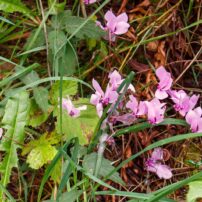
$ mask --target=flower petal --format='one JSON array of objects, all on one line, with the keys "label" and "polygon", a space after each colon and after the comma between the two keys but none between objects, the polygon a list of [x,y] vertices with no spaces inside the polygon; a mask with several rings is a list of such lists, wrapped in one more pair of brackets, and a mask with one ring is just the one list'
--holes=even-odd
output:
[{"label": "flower petal", "polygon": [[155,93],[155,97],[161,100],[162,100],[168,97],[168,95],[166,91],[161,90],[157,89]]},{"label": "flower petal", "polygon": [[92,84],[94,88],[99,94],[103,96],[104,94],[104,93],[99,84],[94,78],[92,81]]},{"label": "flower petal", "polygon": [[155,165],[156,171],[156,173],[159,178],[168,179],[170,179],[172,177],[172,173],[170,168],[166,165],[158,164]]},{"label": "flower petal", "polygon": [[128,23],[124,22],[118,22],[116,25],[116,30],[113,32],[117,35],[121,35],[127,32],[130,26]]}]

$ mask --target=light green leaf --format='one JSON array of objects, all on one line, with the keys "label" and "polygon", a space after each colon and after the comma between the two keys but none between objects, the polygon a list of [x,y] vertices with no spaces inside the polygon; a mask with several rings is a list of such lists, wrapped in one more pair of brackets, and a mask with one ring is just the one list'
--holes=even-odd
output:
[{"label": "light green leaf", "polygon": [[[98,156],[97,153],[93,153],[89,154],[84,157],[83,164],[84,169],[89,171],[92,174],[94,174],[96,165],[97,157]],[[111,165],[111,162],[103,157],[102,160],[98,175],[98,177],[104,177],[108,175],[111,171],[115,169],[115,167]],[[118,172],[114,172],[109,178],[111,180],[115,182],[123,185],[124,183],[120,176]]]},{"label": "light green leaf", "polygon": [[202,200],[202,180],[198,181],[194,181],[190,183],[189,184],[189,190],[187,196],[187,202],[194,202],[198,199],[201,198]]},{"label": "light green leaf", "polygon": [[42,112],[47,112],[48,108],[48,97],[49,93],[47,89],[43,87],[37,87],[39,88],[34,88],[33,90],[33,94],[37,104],[38,104],[38,106],[44,111]]},{"label": "light green leaf", "polygon": [[15,12],[19,12],[24,14],[31,18],[32,18],[31,13],[31,11],[26,7],[24,3],[21,2],[21,0],[0,0],[0,10],[4,11],[5,12],[11,13]]},{"label": "light green leaf", "polygon": [[[2,121],[3,127],[3,128],[7,130],[5,135],[0,144],[0,149],[1,151],[5,151],[5,155],[0,165],[0,172],[2,173],[1,178],[1,182],[3,186],[5,186],[9,183],[11,171],[13,167],[17,167],[18,158],[17,153],[17,149],[21,146],[18,144],[22,144],[24,140],[24,127],[26,124],[28,118],[30,103],[29,98],[29,94],[26,92],[22,92],[9,99],[6,105],[5,113]],[[0,199],[2,195],[2,192],[0,192]]]},{"label": "light green leaf", "polygon": [[45,164],[52,160],[55,156],[57,152],[56,148],[53,146],[51,145],[58,142],[57,139],[51,138],[47,138],[45,134],[38,139],[39,140],[34,140],[29,143],[23,150],[23,152],[22,154],[24,155],[29,152],[27,159],[27,162],[31,168],[35,169],[39,169],[40,168]]},{"label": "light green leaf", "polygon": [[[74,137],[78,137],[79,139],[79,143],[82,145],[87,144],[89,141],[98,122],[98,117],[94,106],[90,104],[88,99],[80,99],[80,100],[73,102],[75,106],[76,107],[84,105],[87,105],[87,110],[81,111],[81,113],[79,117],[75,118],[69,116],[65,110],[63,110],[62,115],[62,126],[63,132],[66,136],[67,140],[69,140],[73,138]],[[57,108],[56,113],[57,118],[56,127],[57,132],[60,133],[60,115],[59,108]]]},{"label": "light green leaf", "polygon": [[[62,97],[65,98],[66,96],[70,96],[78,94],[77,93],[78,87],[78,83],[75,81],[63,81]],[[50,99],[51,103],[57,106],[58,106],[58,100],[60,96],[59,93],[60,86],[60,82],[58,81],[56,81],[52,86],[51,90],[50,91]]]}]

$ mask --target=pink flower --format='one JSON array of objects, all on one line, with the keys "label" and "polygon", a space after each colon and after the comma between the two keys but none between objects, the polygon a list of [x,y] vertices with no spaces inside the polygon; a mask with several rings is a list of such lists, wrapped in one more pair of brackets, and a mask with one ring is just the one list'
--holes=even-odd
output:
[{"label": "pink flower", "polygon": [[146,167],[147,171],[151,172],[156,173],[156,175],[160,178],[166,179],[170,179],[172,177],[172,173],[170,168],[166,165],[162,164],[161,161],[163,161],[163,150],[160,148],[156,148],[152,153],[151,158],[149,158],[146,162]]},{"label": "pink flower", "polygon": [[97,23],[103,30],[107,30],[109,33],[108,39],[111,41],[115,41],[116,35],[121,35],[127,32],[130,26],[128,23],[128,17],[126,13],[125,12],[117,16],[114,15],[112,11],[108,10],[104,17],[107,22],[106,25],[106,27],[103,27],[100,22],[97,22]]},{"label": "pink flower", "polygon": [[171,77],[171,74],[165,70],[166,69],[162,66],[161,66],[156,70],[156,74],[159,80],[159,83],[157,89],[155,93],[155,97],[161,100],[162,99],[164,99],[168,97],[168,93],[166,93],[170,90],[173,80]]},{"label": "pink flower", "polygon": [[[109,82],[110,88],[111,86],[113,90],[117,90],[120,85],[124,80],[121,76],[117,70],[112,71],[114,72],[109,73],[108,78],[109,78]],[[128,88],[129,89],[133,92],[135,92],[135,89],[133,85],[131,83]]]},{"label": "pink flower", "polygon": [[190,110],[186,115],[186,117],[185,117],[188,124],[190,124],[190,129],[191,127],[192,132],[202,132],[202,111],[201,107],[198,107],[193,110]]},{"label": "pink flower", "polygon": [[173,102],[175,103],[174,107],[176,111],[180,111],[178,112],[183,116],[185,116],[188,111],[193,109],[195,106],[199,98],[199,95],[194,95],[190,97],[187,95],[185,91],[181,90],[179,91],[170,91],[169,93]]},{"label": "pink flower", "polygon": [[133,113],[134,116],[143,115],[147,114],[146,113],[146,107],[145,103],[141,101],[138,103],[137,99],[132,95],[130,95],[129,98],[130,99],[126,104],[126,108],[130,109]]},{"label": "pink flower", "polygon": [[84,3],[88,5],[89,4],[95,3],[97,0],[84,0]]},{"label": "pink flower", "polygon": [[70,115],[70,116],[75,118],[80,116],[80,111],[82,110],[86,110],[87,108],[87,106],[86,105],[80,106],[82,107],[75,108],[71,100],[68,98],[67,99],[63,98],[62,101],[62,107],[66,110],[67,110],[68,115]]},{"label": "pink flower", "polygon": [[164,114],[166,109],[165,104],[166,103],[162,103],[156,98],[152,99],[154,100],[149,101],[145,101],[144,103],[146,108],[146,112],[148,120],[151,124],[157,124],[163,121],[164,119]]},{"label": "pink flower", "polygon": [[106,92],[104,93],[97,81],[93,79],[92,83],[95,90],[96,90],[95,94],[92,94],[91,98],[90,100],[91,104],[95,105],[97,110],[98,116],[101,117],[103,112],[103,106],[107,106],[110,103],[115,103],[118,97],[118,93],[114,90],[108,85],[106,89]]}]

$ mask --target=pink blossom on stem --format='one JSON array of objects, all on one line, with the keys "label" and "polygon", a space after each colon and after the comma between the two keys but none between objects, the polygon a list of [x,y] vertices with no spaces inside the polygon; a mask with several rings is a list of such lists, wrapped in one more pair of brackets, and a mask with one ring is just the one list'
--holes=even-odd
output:
[{"label": "pink blossom on stem", "polygon": [[179,91],[175,91],[173,90],[169,92],[170,95],[172,100],[175,104],[174,105],[175,110],[179,112],[182,116],[185,116],[188,111],[193,109],[197,103],[198,99],[199,99],[199,95],[188,96],[185,91],[181,90]]},{"label": "pink blossom on stem", "polygon": [[155,93],[155,97],[161,100],[167,98],[168,96],[168,91],[170,90],[173,80],[171,77],[171,74],[165,70],[166,69],[162,66],[161,66],[156,70],[156,74],[159,80],[159,85],[158,83],[157,89]]},{"label": "pink blossom on stem", "polygon": [[[108,77],[109,79],[109,84],[112,88],[113,90],[117,90],[120,85],[124,80],[121,76],[117,70],[112,71],[114,72],[109,73]],[[131,83],[128,88],[129,89],[133,92],[135,92],[135,89],[133,85]]]},{"label": "pink blossom on stem", "polygon": [[80,111],[85,110],[88,108],[86,107],[88,106],[84,105],[80,107],[76,107],[78,108],[74,107],[74,106],[72,102],[69,98],[65,99],[67,98],[63,98],[62,101],[62,107],[66,110],[67,110],[68,115],[70,115],[70,116],[75,118],[80,116]]},{"label": "pink blossom on stem", "polygon": [[193,110],[190,110],[186,115],[186,117],[185,117],[188,124],[190,124],[190,129],[191,127],[192,132],[202,132],[202,111],[201,107],[198,107]]},{"label": "pink blossom on stem", "polygon": [[118,93],[115,91],[108,85],[106,89],[105,93],[104,93],[99,84],[96,80],[93,79],[92,83],[95,90],[95,91],[94,95],[93,93],[90,100],[91,104],[95,105],[97,110],[98,116],[101,117],[103,112],[103,106],[107,106],[110,103],[115,103],[118,97]]},{"label": "pink blossom on stem", "polygon": [[107,11],[107,12],[104,17],[107,23],[106,22],[106,27],[103,27],[100,22],[97,22],[97,23],[102,29],[106,31],[107,30],[109,35],[108,38],[111,41],[115,41],[116,35],[121,35],[127,32],[130,26],[128,23],[128,17],[126,13],[125,12],[117,16],[115,16],[111,10]]},{"label": "pink blossom on stem", "polygon": [[148,120],[151,124],[157,124],[163,121],[164,119],[164,114],[166,109],[165,104],[166,103],[162,103],[156,98],[152,99],[154,100],[149,101],[145,101],[144,103],[146,107],[146,112]]},{"label": "pink blossom on stem", "polygon": [[86,5],[95,3],[96,2],[98,1],[96,0],[84,0],[84,2]]},{"label": "pink blossom on stem", "polygon": [[146,107],[145,103],[141,101],[138,103],[137,99],[132,95],[130,95],[129,98],[130,99],[126,104],[126,108],[130,109],[132,112],[134,116],[136,116],[145,115],[146,113]]},{"label": "pink blossom on stem", "polygon": [[152,153],[151,157],[147,159],[146,163],[146,167],[147,171],[151,172],[156,173],[156,175],[160,178],[166,179],[170,179],[172,177],[172,173],[170,168],[166,165],[162,164],[161,161],[163,161],[163,150],[160,148],[155,148],[153,152]]}]

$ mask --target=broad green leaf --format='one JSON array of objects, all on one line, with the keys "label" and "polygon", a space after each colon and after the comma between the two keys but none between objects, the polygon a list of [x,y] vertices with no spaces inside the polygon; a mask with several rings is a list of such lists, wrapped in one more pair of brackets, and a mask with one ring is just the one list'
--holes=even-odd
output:
[{"label": "broad green leaf", "polygon": [[75,72],[76,71],[77,59],[76,51],[75,51],[73,46],[68,43],[67,43],[65,47],[65,51],[60,61],[59,60],[59,64],[60,68],[63,68],[63,74],[69,76],[73,75]]},{"label": "broad green leaf", "polygon": [[66,0],[65,0],[61,3],[56,3],[55,0],[48,0],[48,3],[49,11],[52,6],[54,3],[54,6],[52,10],[51,14],[55,15],[56,14],[59,12],[64,11],[66,3]]},{"label": "broad green leaf", "polygon": [[[78,83],[75,81],[63,81],[62,97],[65,98],[67,96],[69,96],[76,95],[78,90]],[[52,87],[50,91],[50,99],[51,103],[57,106],[58,106],[58,100],[60,96],[59,93],[60,83],[61,82],[57,81],[52,85]]]},{"label": "broad green leaf", "polygon": [[[98,156],[97,153],[92,153],[85,156],[83,162],[83,168],[87,170],[92,174],[94,174],[96,165],[97,157]],[[115,167],[111,165],[111,162],[103,157],[102,160],[98,175],[98,177],[104,177],[108,175],[111,171],[115,169]],[[115,182],[123,185],[124,183],[120,176],[118,172],[114,172],[109,178],[111,180]]]},{"label": "broad green leaf", "polygon": [[47,136],[48,135],[42,135],[38,140],[34,140],[29,143],[23,150],[23,155],[29,152],[29,153],[27,157],[27,162],[31,168],[35,169],[39,169],[40,168],[45,164],[52,160],[55,156],[57,152],[57,149],[51,144],[55,144],[59,141],[58,140],[50,137],[49,139]]},{"label": "broad green leaf", "polygon": [[63,75],[72,75],[75,71],[76,64],[77,58],[76,52],[74,49],[73,45],[70,44],[70,42],[66,42],[66,45],[63,46],[64,42],[66,41],[66,37],[64,32],[62,31],[55,30],[53,31],[52,31],[48,34],[50,51],[50,55],[49,59],[53,66],[54,66],[54,61],[57,61],[59,69],[58,71],[63,72]]},{"label": "broad green leaf", "polygon": [[52,160],[56,154],[57,152],[56,148],[48,144],[42,144],[33,149],[29,154],[27,158],[27,162],[31,168],[35,169],[39,169],[40,168],[45,164]]},{"label": "broad green leaf", "polygon": [[37,87],[39,88],[34,88],[33,90],[33,94],[36,102],[38,105],[43,111],[43,112],[47,112],[48,108],[48,97],[49,93],[47,89],[44,87]]},{"label": "broad green leaf", "polygon": [[198,201],[196,200],[200,198],[201,200],[202,198],[202,180],[198,181],[200,180],[196,181],[194,181],[190,183],[189,184],[189,190],[187,196],[187,202],[193,202]]},{"label": "broad green leaf", "polygon": [[[96,25],[95,21],[91,20],[90,20],[78,31],[75,36],[80,39],[84,39],[89,38],[94,39],[98,39],[105,35],[105,33],[100,27]],[[70,16],[66,22],[64,22],[65,26],[65,31],[66,29],[67,33],[72,34],[84,23],[86,19],[84,18],[74,16]]]},{"label": "broad green leaf", "polygon": [[63,193],[59,199],[59,202],[75,202],[80,195],[82,194],[82,190],[78,190],[74,189],[75,190],[72,190],[68,192]]},{"label": "broad green leaf", "polygon": [[[74,202],[78,199],[76,198],[79,198],[82,193],[82,190],[78,190],[74,189],[68,192],[63,193],[59,199],[58,202]],[[51,200],[46,200],[42,202],[55,202],[55,200],[49,199]]]},{"label": "broad green leaf", "polygon": [[45,112],[41,111],[41,110],[34,99],[31,99],[31,102],[30,113],[28,125],[33,127],[37,127],[39,126],[46,121],[49,115],[49,112]]},{"label": "broad green leaf", "polygon": [[21,0],[0,0],[0,10],[4,11],[5,12],[11,13],[14,12],[20,12],[29,16],[30,18],[30,15],[31,11],[26,7],[24,3],[21,2]]},{"label": "broad green leaf", "polygon": [[[35,48],[40,47],[45,45],[45,38],[44,31],[41,29],[38,35],[38,36],[32,45],[32,46],[29,45],[33,39],[36,33],[37,29],[34,29],[31,33],[25,44],[23,48],[25,50],[30,50]],[[50,29],[47,30],[50,31]]]},{"label": "broad green leaf", "polygon": [[[72,139],[74,137],[78,137],[79,139],[79,143],[82,145],[87,144],[89,141],[98,122],[98,117],[96,112],[95,107],[90,104],[88,99],[81,99],[79,100],[74,102],[75,107],[81,106],[83,105],[87,105],[87,110],[81,111],[81,113],[79,117],[75,118],[69,116],[65,110],[63,110],[62,115],[62,126],[63,132],[68,140]],[[60,117],[59,106],[56,111],[57,120],[56,125],[56,129],[59,134],[60,132]]]},{"label": "broad green leaf", "polygon": [[[11,171],[13,167],[17,167],[18,158],[17,154],[17,150],[23,142],[24,140],[24,127],[26,124],[28,118],[30,102],[29,99],[29,94],[26,92],[22,92],[9,99],[6,105],[5,112],[2,122],[4,130],[5,129],[6,129],[6,133],[0,144],[0,149],[1,151],[5,151],[5,155],[1,163],[0,164],[1,180],[2,185],[5,186],[9,183]],[[0,199],[2,195],[2,192],[0,192]]]},{"label": "broad green leaf", "polygon": [[66,37],[64,32],[59,30],[55,30],[51,31],[48,35],[49,47],[53,56],[55,56],[57,52],[57,57],[62,57],[64,53],[65,49],[65,47],[63,47],[58,53],[58,51],[62,45],[63,45],[65,40],[66,40]]},{"label": "broad green leaf", "polygon": [[[68,34],[70,35],[74,33],[86,20],[87,19],[75,16],[71,16],[71,11],[68,11],[68,10],[59,14],[58,16],[54,16],[52,19],[52,25],[53,27],[58,29],[58,28],[62,30],[65,29]],[[96,25],[95,21],[91,20],[89,20],[76,34],[75,36],[80,39],[84,39],[89,38],[94,39],[98,39],[103,36],[105,35],[105,33],[100,27]]]}]

